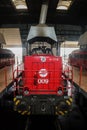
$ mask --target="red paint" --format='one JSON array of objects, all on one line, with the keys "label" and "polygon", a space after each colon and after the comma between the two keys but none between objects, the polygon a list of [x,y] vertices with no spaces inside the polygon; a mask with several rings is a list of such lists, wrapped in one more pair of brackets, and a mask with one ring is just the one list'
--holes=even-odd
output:
[{"label": "red paint", "polygon": [[27,87],[29,90],[31,95],[32,94],[57,94],[57,91],[59,87],[62,87],[62,61],[61,57],[57,56],[45,55],[33,55],[31,56],[25,56],[24,59],[24,73],[23,77],[24,83],[24,87]]}]

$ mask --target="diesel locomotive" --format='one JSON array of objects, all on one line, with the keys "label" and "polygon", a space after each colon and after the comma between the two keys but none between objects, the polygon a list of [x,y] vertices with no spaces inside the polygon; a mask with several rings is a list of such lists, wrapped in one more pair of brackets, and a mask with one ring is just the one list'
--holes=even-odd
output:
[{"label": "diesel locomotive", "polygon": [[[16,71],[22,72],[20,77],[15,79],[14,88],[15,86],[14,97],[14,110],[24,115],[64,115],[70,111],[71,111],[72,101],[72,91],[70,94],[68,90],[72,87],[71,83],[69,82],[69,78],[66,77],[63,72],[63,67],[62,58],[63,57],[59,56],[59,50],[57,38],[55,32],[54,27],[49,27],[46,25],[44,23],[45,16],[40,20],[40,24],[39,24],[36,26],[31,26],[27,39],[26,51],[26,55],[23,58],[23,66],[24,64],[23,70],[18,70]],[[43,5],[44,8],[45,6],[45,13],[42,13],[41,15],[42,17],[42,14],[46,14],[47,5]]]}]

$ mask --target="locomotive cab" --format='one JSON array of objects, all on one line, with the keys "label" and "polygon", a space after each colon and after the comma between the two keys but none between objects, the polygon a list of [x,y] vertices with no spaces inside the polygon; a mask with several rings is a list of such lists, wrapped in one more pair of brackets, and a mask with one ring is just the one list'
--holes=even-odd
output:
[{"label": "locomotive cab", "polygon": [[41,46],[43,47],[33,48],[31,51],[31,55],[36,54],[48,54],[53,55],[52,50],[50,48],[46,48],[46,46]]}]

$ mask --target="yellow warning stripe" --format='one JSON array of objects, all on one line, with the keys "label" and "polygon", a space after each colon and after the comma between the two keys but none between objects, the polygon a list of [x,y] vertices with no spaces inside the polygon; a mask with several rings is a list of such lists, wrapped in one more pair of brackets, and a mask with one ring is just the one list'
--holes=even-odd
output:
[{"label": "yellow warning stripe", "polygon": [[70,98],[69,99],[72,103],[72,98]]},{"label": "yellow warning stripe", "polygon": [[14,102],[18,99],[14,98]]},{"label": "yellow warning stripe", "polygon": [[59,114],[63,115],[65,114],[61,111],[59,111]]},{"label": "yellow warning stripe", "polygon": [[58,115],[64,115],[68,113],[68,111],[59,111],[57,112],[56,110],[55,114]]},{"label": "yellow warning stripe", "polygon": [[15,103],[15,105],[18,105],[20,102],[20,100],[17,100]]},{"label": "yellow warning stripe", "polygon": [[68,100],[66,100],[66,103],[69,105],[72,103]]},{"label": "yellow warning stripe", "polygon": [[27,111],[23,111],[21,114],[23,115],[27,113]]}]

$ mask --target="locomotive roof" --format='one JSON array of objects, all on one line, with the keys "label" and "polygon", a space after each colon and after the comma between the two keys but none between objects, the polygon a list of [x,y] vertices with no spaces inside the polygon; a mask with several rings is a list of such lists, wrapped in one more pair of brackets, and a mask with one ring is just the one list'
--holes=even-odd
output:
[{"label": "locomotive roof", "polygon": [[57,37],[55,32],[54,27],[49,27],[45,25],[40,25],[40,24],[36,26],[31,26],[27,39],[27,40],[30,44],[37,41],[38,43],[38,41],[41,42],[47,42],[51,44],[55,44],[53,43],[57,42]]}]

